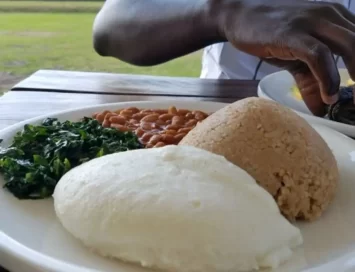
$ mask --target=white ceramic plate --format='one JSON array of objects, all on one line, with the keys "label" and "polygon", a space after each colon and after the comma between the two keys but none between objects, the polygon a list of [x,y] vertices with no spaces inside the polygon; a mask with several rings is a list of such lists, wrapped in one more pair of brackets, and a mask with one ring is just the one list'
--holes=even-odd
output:
[{"label": "white ceramic plate", "polygon": [[[5,190],[0,189],[0,263],[6,267],[12,272],[51,271],[76,272],[92,271],[119,272],[138,272],[149,271],[139,267],[103,258],[92,253],[83,246],[64,230],[56,218],[53,207],[52,199],[40,200],[18,200]],[[315,127],[333,150],[339,164],[341,173],[341,183],[335,201],[321,219],[312,223],[297,224],[300,228],[304,237],[304,246],[299,248],[294,254],[291,260],[277,270],[279,272],[294,272],[298,271],[319,272],[336,272],[355,271],[355,142],[343,135],[324,126],[315,125]],[[25,123],[37,124],[46,117],[57,117],[61,120],[77,120],[84,116],[89,116],[94,112],[106,109],[111,110],[133,106],[141,108],[166,108],[172,104],[180,108],[195,109],[210,112],[214,112],[227,104],[207,102],[189,102],[166,101],[162,102],[136,102],[109,104],[73,110],[32,119],[12,126],[0,132],[0,138],[5,139],[5,145],[10,142],[15,132],[20,131]],[[4,183],[0,176],[0,184]]]},{"label": "white ceramic plate", "polygon": [[[327,119],[314,116],[309,110],[303,101],[298,100],[292,95],[291,88],[296,84],[291,74],[286,71],[282,71],[274,73],[263,78],[260,82],[258,86],[258,96],[264,98],[273,100],[296,111],[300,115],[311,122],[327,126],[344,134],[355,138],[355,126],[348,125],[333,121]],[[340,69],[341,83],[342,85],[346,85],[346,81],[350,78],[348,73],[346,69]]]}]

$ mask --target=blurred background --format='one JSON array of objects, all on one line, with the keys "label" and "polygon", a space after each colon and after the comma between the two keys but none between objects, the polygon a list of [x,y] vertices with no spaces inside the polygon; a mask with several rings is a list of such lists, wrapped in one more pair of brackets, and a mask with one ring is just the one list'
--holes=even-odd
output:
[{"label": "blurred background", "polygon": [[23,78],[40,69],[74,70],[81,71],[94,71],[120,73],[127,73],[169,76],[198,77],[200,73],[202,51],[197,52],[161,65],[150,67],[136,67],[112,58],[100,57],[92,48],[92,25],[95,16],[105,0],[78,0],[74,1],[60,0],[44,0],[40,1],[26,0],[0,0],[0,92],[6,91]]}]

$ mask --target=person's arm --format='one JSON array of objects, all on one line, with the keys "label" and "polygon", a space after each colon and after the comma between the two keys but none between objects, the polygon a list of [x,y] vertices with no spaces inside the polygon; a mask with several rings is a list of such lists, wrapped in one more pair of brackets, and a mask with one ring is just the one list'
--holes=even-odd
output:
[{"label": "person's arm", "polygon": [[218,28],[218,15],[222,0],[107,0],[95,19],[93,36],[94,46],[97,53],[103,56],[108,56],[115,57],[129,63],[142,66],[153,65],[159,64],[195,51],[214,43],[226,41],[222,35]]},{"label": "person's arm", "polygon": [[106,0],[94,23],[94,47],[100,55],[114,57],[129,63],[143,66],[159,64],[192,52],[213,43],[228,41],[238,49],[289,71],[295,79],[305,103],[314,114],[321,116],[325,114],[325,104],[331,104],[337,101],[340,82],[340,76],[332,53],[342,57],[352,79],[355,80],[355,56],[353,52],[355,43],[355,15],[348,11],[343,5],[321,1],[313,2],[306,0],[148,0]]}]

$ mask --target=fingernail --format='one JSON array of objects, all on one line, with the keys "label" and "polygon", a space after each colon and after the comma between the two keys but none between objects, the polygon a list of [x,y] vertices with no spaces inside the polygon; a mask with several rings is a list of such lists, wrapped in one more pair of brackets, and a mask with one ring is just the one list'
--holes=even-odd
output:
[{"label": "fingernail", "polygon": [[337,102],[339,98],[339,96],[340,95],[336,94],[332,96],[331,96],[328,98],[329,104],[333,104]]}]

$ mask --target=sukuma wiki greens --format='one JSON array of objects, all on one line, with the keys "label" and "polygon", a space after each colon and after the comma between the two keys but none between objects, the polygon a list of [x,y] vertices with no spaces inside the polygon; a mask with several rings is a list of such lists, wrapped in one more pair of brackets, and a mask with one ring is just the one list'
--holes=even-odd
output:
[{"label": "sukuma wiki greens", "polygon": [[[0,147],[0,173],[2,173],[6,182],[4,186],[7,189],[19,199],[41,199],[51,196],[58,181],[69,170],[85,162],[97,157],[117,152],[143,148],[135,134],[131,132],[122,132],[112,128],[104,128],[95,119],[84,117],[80,122],[73,122],[69,121],[61,122],[54,118],[49,118],[44,120],[41,125],[25,125],[22,131],[16,134],[11,145],[6,148]],[[0,145],[2,141],[0,138]]]}]

